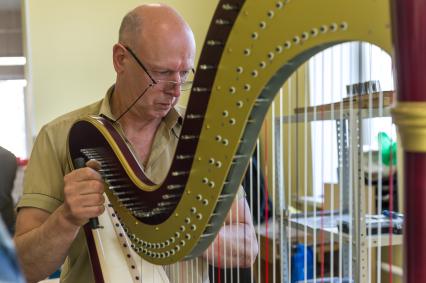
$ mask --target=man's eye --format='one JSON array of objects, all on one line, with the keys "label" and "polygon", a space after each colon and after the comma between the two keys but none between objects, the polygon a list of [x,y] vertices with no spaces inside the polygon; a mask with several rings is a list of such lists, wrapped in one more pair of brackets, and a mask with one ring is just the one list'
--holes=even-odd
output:
[{"label": "man's eye", "polygon": [[169,74],[169,72],[167,71],[156,71],[156,73],[155,71],[156,75],[162,76],[162,77],[170,75]]},{"label": "man's eye", "polygon": [[160,71],[156,71],[154,72],[154,76],[155,76],[160,79],[166,79],[170,77],[170,71],[166,70],[162,71],[164,70]]}]

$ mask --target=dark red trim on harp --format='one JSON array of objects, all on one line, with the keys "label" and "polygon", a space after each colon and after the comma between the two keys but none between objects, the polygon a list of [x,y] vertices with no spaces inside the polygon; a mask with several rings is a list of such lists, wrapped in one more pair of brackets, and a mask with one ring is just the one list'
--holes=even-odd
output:
[{"label": "dark red trim on harp", "polygon": [[114,127],[111,121],[101,116],[95,118],[104,125],[108,132],[114,140],[116,144],[119,148],[121,153],[123,154],[126,160],[136,175],[141,180],[146,184],[151,186],[155,185],[145,174],[141,169],[140,165],[137,162],[135,158],[131,152],[128,145],[126,144],[124,139]]},{"label": "dark red trim on harp", "polygon": [[99,258],[96,247],[95,242],[93,235],[93,231],[90,226],[89,224],[85,224],[83,228],[85,233],[88,250],[92,268],[93,276],[96,283],[103,283],[105,282],[102,271]]},{"label": "dark red trim on harp", "polygon": [[[426,102],[426,0],[393,0],[392,4],[394,41],[397,72],[398,100],[402,102]],[[405,282],[426,282],[426,223],[425,219],[426,213],[426,153],[405,152],[404,156],[405,184],[405,216],[404,239],[405,246],[404,251],[404,272]]]}]

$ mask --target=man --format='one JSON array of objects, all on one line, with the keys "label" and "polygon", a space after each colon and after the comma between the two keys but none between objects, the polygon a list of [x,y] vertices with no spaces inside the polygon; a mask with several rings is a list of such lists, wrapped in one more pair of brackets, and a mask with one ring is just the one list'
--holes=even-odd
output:
[{"label": "man", "polygon": [[15,155],[9,151],[2,147],[0,147],[0,206],[0,213],[6,226],[8,229],[9,233],[13,234],[15,223],[15,217],[14,204],[12,196],[12,191],[14,187],[14,181],[16,176],[17,170],[17,163]]},{"label": "man", "polygon": [[[180,15],[173,9],[165,5],[153,4],[138,7],[125,16],[120,28],[119,41],[113,48],[113,64],[117,75],[115,85],[108,92],[105,98],[101,101],[65,115],[44,126],[36,141],[24,180],[24,194],[19,204],[15,240],[23,270],[30,283],[44,278],[57,269],[66,259],[61,277],[64,282],[89,282],[93,280],[83,233],[81,228],[90,218],[98,216],[104,212],[103,183],[99,174],[93,168],[97,166],[89,161],[87,167],[70,172],[66,157],[66,139],[70,126],[77,118],[92,114],[102,114],[112,119],[119,120],[121,129],[132,146],[146,174],[155,182],[161,182],[164,177],[171,162],[181,126],[181,111],[175,106],[180,95],[180,88],[193,68],[195,53],[195,43],[192,31]],[[238,197],[234,203],[232,210],[239,210],[239,216],[234,212],[227,217],[226,224],[219,233],[216,242],[229,247],[238,241],[247,245],[240,245],[240,250],[228,249],[226,257],[239,257],[240,266],[250,266],[257,255],[257,245],[247,203],[244,198]],[[198,270],[196,281],[208,281],[206,270]],[[212,263],[218,263],[217,259],[206,252],[202,257]],[[215,243],[210,249],[216,249]]]}]

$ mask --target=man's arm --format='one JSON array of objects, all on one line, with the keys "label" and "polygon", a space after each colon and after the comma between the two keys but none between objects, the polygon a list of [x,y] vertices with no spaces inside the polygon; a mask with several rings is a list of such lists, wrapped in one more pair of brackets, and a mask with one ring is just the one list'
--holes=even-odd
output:
[{"label": "man's arm", "polygon": [[41,209],[25,207],[20,209],[17,216],[16,231],[14,238],[18,255],[24,274],[29,282],[36,282],[45,278],[57,269],[64,261],[67,255],[69,248],[76,237],[81,226],[85,224],[89,218],[99,216],[104,210],[104,199],[102,195],[104,187],[103,182],[99,174],[94,170],[90,168],[83,168],[73,171],[64,177],[64,203],[60,206],[51,214]]},{"label": "man's arm", "polygon": [[[258,253],[258,244],[256,238],[249,207],[245,198],[241,198],[234,201],[225,221],[225,225],[220,230],[214,241],[206,251],[204,252],[203,257],[207,259],[211,265],[224,268],[241,267],[250,267],[254,262]],[[220,266],[218,253],[220,249]],[[225,264],[225,256],[226,258],[226,267]],[[215,252],[211,252],[213,248]]]}]

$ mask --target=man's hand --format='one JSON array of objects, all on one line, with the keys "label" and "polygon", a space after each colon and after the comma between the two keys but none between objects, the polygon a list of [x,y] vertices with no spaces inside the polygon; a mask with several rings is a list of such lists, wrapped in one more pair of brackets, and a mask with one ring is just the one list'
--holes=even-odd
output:
[{"label": "man's hand", "polygon": [[64,177],[64,202],[60,210],[61,213],[67,221],[76,226],[82,226],[91,218],[101,215],[105,209],[103,204],[105,200],[103,195],[104,189],[104,182],[100,174],[96,171],[100,169],[100,164],[95,160],[89,160],[86,164],[87,167],[77,169],[71,172]]},{"label": "man's hand", "polygon": [[[229,212],[225,220],[225,225],[221,228],[214,241],[207,250],[203,253],[203,257],[208,260],[211,265],[222,268],[247,268],[252,266],[258,254],[258,245],[252,221],[252,218],[249,207],[245,198],[235,199]],[[221,256],[223,261],[218,261]],[[226,261],[222,258],[226,257]],[[225,246],[229,248],[224,249]]]}]

